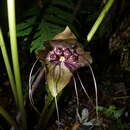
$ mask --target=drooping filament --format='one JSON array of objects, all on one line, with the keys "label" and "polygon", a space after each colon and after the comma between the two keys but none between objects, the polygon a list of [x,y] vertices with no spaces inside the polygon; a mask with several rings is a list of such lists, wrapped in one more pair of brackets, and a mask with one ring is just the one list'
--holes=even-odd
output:
[{"label": "drooping filament", "polygon": [[39,59],[37,59],[34,63],[31,69],[29,76],[29,98],[32,104],[34,104],[34,102],[32,96],[32,82],[33,84],[32,75],[33,71],[35,66]]},{"label": "drooping filament", "polygon": [[93,106],[93,103],[91,99],[84,86],[81,79],[80,78],[79,74],[78,73],[77,71],[77,76],[80,82],[82,88],[84,92],[88,98],[89,100],[92,104]]},{"label": "drooping filament", "polygon": [[77,104],[78,109],[79,107],[79,99],[77,87],[76,81],[74,75],[73,78],[74,84],[76,96]]},{"label": "drooping filament", "polygon": [[36,112],[40,114],[37,108],[35,107],[33,99],[33,97],[32,93],[33,95],[32,90],[32,82],[33,84],[32,74],[35,66],[39,59],[39,57],[34,63],[31,69],[29,76],[29,99],[32,106]]},{"label": "drooping filament", "polygon": [[90,64],[88,62],[88,66],[90,69],[93,79],[95,90],[96,102],[96,109],[97,121],[99,119],[97,107],[98,107],[98,98],[97,85],[96,81],[93,70]]}]

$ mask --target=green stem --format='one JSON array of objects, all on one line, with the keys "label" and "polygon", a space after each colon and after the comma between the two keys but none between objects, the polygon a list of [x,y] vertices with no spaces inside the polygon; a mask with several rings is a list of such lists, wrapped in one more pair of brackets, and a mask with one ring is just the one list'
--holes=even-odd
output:
[{"label": "green stem", "polygon": [[20,72],[19,64],[18,53],[17,43],[16,34],[16,27],[15,12],[15,0],[7,0],[8,15],[9,29],[10,38],[11,48],[12,57],[13,67],[15,78],[17,92],[18,100],[19,109],[21,113],[22,124],[22,128],[25,130],[27,130],[27,126],[26,115],[24,107],[23,97],[22,90],[22,86]]},{"label": "green stem", "polygon": [[16,87],[13,74],[11,68],[9,61],[9,60],[6,48],[4,40],[2,33],[1,26],[0,28],[0,46],[2,53],[4,61],[8,75],[9,79],[12,89],[13,94],[16,102],[17,104],[17,98]]},{"label": "green stem", "polygon": [[109,0],[107,4],[105,6],[97,19],[92,28],[87,36],[87,41],[90,42],[95,33],[103,20],[109,10],[113,4],[114,0]]},{"label": "green stem", "polygon": [[[55,102],[54,100],[53,102],[50,109],[49,110],[47,116],[44,121],[43,124],[43,129],[41,130],[45,130],[47,126],[48,122],[50,119],[56,107]],[[62,94],[62,92],[60,92],[57,97],[57,101],[59,101]]]},{"label": "green stem", "polygon": [[[51,106],[48,111],[47,111],[49,104],[47,104],[45,105],[41,114],[41,115],[40,119],[36,128],[36,130],[45,130],[47,126],[48,122],[50,119],[55,109],[56,105],[55,106],[55,102],[54,100]],[[60,92],[57,97],[57,101],[59,101],[62,94],[62,92]],[[53,97],[51,100],[51,102],[53,98],[54,99]]]},{"label": "green stem", "polygon": [[16,123],[10,115],[0,106],[0,114],[7,120],[10,125],[15,127],[17,130],[18,128]]}]

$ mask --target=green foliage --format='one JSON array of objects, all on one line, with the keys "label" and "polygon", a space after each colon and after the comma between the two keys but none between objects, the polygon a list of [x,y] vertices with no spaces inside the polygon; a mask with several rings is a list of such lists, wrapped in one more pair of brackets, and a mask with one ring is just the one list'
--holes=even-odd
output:
[{"label": "green foliage", "polygon": [[122,109],[117,109],[116,106],[112,105],[111,105],[107,108],[108,107],[98,106],[97,109],[98,111],[103,112],[106,116],[111,117],[118,119],[121,117],[124,111],[123,107]]},{"label": "green foliage", "polygon": [[121,117],[122,116],[124,112],[124,108],[118,109],[115,107],[117,106],[111,105],[107,108],[108,107],[98,106],[97,109],[98,111],[103,112],[104,115],[108,117],[111,117],[112,121],[111,119],[110,125],[109,123],[111,129],[116,130],[128,130],[130,127],[130,123],[128,123],[122,122]]},{"label": "green foliage", "polygon": [[73,18],[72,9],[72,2],[71,2],[68,0],[67,1],[61,0],[53,0],[48,6],[48,8],[45,8],[47,6],[45,3],[45,7],[42,8],[44,9],[34,8],[33,8],[27,12],[26,16],[24,16],[23,20],[21,23],[17,24],[17,36],[20,37],[24,37],[24,41],[28,41],[29,37],[32,37],[30,50],[31,52],[39,49],[43,47],[44,45],[43,46],[44,41],[49,40],[50,40],[58,33],[64,30],[65,27],[71,23]]},{"label": "green foliage", "polygon": [[22,17],[23,21],[21,23],[17,24],[16,28],[17,36],[17,37],[24,36],[28,36],[31,32],[35,23],[36,23],[37,15],[37,14],[41,13],[40,12],[38,8],[33,8],[29,9],[27,13],[25,13],[27,14]]},{"label": "green foliage", "polygon": [[33,50],[37,50],[43,47],[43,45],[44,41],[49,40],[51,40],[55,35],[63,30],[63,28],[55,25],[54,24],[46,23],[42,23],[44,24],[40,24],[38,28],[39,28],[39,30],[36,34],[35,32],[34,39],[32,42],[30,50],[32,53]]}]

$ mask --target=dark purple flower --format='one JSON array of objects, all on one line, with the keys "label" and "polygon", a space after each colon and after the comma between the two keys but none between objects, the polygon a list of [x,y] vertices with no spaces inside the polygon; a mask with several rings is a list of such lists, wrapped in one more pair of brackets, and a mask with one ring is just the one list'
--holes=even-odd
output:
[{"label": "dark purple flower", "polygon": [[79,42],[75,39],[66,39],[62,40],[52,40],[48,41],[45,43],[46,47],[45,47],[46,49],[38,51],[37,54],[37,55],[42,62],[47,65],[47,71],[48,69],[47,75],[47,79],[48,85],[52,95],[55,96],[68,84],[72,76],[74,71],[81,67],[87,66],[87,65],[92,63],[92,58],[89,52],[84,51],[84,50]]},{"label": "dark purple flower", "polygon": [[[39,58],[43,61],[47,63],[48,65],[49,61],[51,63],[61,64],[62,61],[68,69],[73,72],[75,70],[76,70],[81,67],[87,66],[88,62],[90,65],[92,62],[92,58],[90,54],[90,52],[85,52],[83,48],[81,47],[80,43],[78,43],[76,39],[66,39],[64,40],[51,40],[46,42],[45,45],[47,44],[47,48],[45,48],[49,50],[48,51],[44,50],[42,50],[37,53]],[[70,68],[68,67],[71,66]]]}]

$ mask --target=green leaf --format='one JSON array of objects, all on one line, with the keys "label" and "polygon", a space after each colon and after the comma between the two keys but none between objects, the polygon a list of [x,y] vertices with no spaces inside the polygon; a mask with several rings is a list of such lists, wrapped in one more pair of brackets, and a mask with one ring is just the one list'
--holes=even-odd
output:
[{"label": "green leaf", "polygon": [[[68,24],[70,24],[73,18],[72,7],[73,9],[73,2],[72,2],[69,0],[63,1],[65,0],[53,0],[47,5],[48,7],[43,10],[43,13],[41,13],[42,10],[38,8],[32,8],[28,10],[22,19],[23,19],[21,23],[17,24],[17,36],[23,36],[28,38],[26,41],[29,41],[31,44],[30,51],[36,51],[40,49],[44,46],[44,41],[50,40],[57,34],[63,31]],[[30,41],[29,37],[31,33],[31,39]]]},{"label": "green leaf", "polygon": [[106,108],[102,106],[97,106],[96,109],[97,111],[102,112],[106,110]]},{"label": "green leaf", "polygon": [[[40,49],[44,46],[44,41],[51,40],[52,40],[53,37],[57,34],[63,31],[68,24],[70,24],[71,21],[73,17],[72,8],[72,2],[68,0],[64,1],[65,0],[53,0],[52,2],[44,12],[43,18],[41,19],[43,19],[41,23],[40,22],[38,29],[37,27],[37,31],[34,36],[34,40],[32,42],[30,50],[32,53],[32,51],[36,51]],[[66,9],[63,9],[64,8]]]},{"label": "green leaf", "polygon": [[116,110],[114,113],[114,117],[117,119],[119,119],[122,115],[124,111],[124,109],[119,109],[121,110]]},{"label": "green leaf", "polygon": [[40,31],[35,34],[34,38],[35,38],[37,39],[33,40],[31,45],[30,52],[34,51],[35,50],[36,51],[43,48],[44,44],[45,41],[50,40],[57,34],[63,31],[65,29],[62,27],[60,27],[53,24],[47,23],[43,23],[45,24],[41,24],[39,27]]},{"label": "green leaf", "polygon": [[22,22],[17,24],[16,27],[16,33],[18,37],[23,36],[29,35],[31,33],[32,29],[35,24],[37,18],[37,14],[41,11],[37,8],[32,8],[28,10],[24,16],[24,17],[21,18],[23,19]]},{"label": "green leaf", "polygon": [[32,28],[27,28],[23,30],[17,30],[17,34],[16,32],[17,37],[19,37],[29,35],[32,30]]},{"label": "green leaf", "polygon": [[113,116],[114,112],[116,111],[116,107],[114,105],[110,105],[112,106],[108,106],[110,107],[104,111],[104,114],[107,116]]}]

